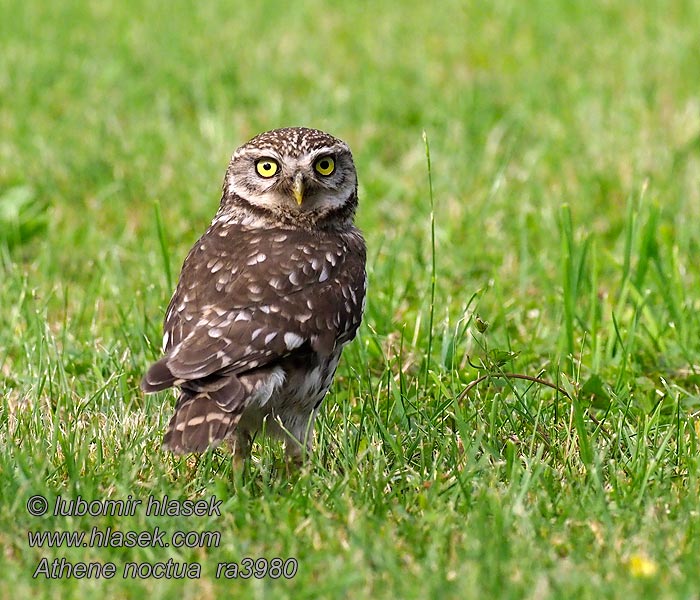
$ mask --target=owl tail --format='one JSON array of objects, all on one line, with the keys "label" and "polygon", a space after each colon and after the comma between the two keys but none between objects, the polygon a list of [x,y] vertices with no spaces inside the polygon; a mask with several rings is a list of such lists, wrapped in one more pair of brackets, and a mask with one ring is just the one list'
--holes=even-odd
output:
[{"label": "owl tail", "polygon": [[206,392],[199,392],[183,389],[179,397],[174,414],[170,422],[163,441],[163,447],[177,454],[197,453],[202,452],[211,447],[215,447],[222,442],[235,427],[239,421],[242,410],[227,411],[222,409],[212,397]]},{"label": "owl tail", "polygon": [[218,372],[203,378],[188,380],[176,378],[167,364],[169,357],[165,356],[151,366],[140,384],[144,392],[151,393],[163,390],[173,386],[182,386],[174,415],[170,422],[164,438],[163,446],[175,453],[180,454],[204,452],[207,448],[217,446],[235,428],[246,405],[246,390],[236,375],[221,376]]}]

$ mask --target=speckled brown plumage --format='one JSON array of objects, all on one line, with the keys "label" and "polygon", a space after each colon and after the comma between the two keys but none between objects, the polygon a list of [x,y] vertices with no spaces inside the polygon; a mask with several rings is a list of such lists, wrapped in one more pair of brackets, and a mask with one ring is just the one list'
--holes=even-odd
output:
[{"label": "speckled brown plumage", "polygon": [[[330,385],[344,345],[355,337],[363,312],[366,284],[364,239],[352,223],[357,203],[357,181],[350,151],[343,142],[323,132],[304,128],[287,128],[261,134],[235,151],[227,170],[220,207],[210,227],[189,252],[164,320],[164,356],[151,366],[141,385],[146,393],[174,386],[181,388],[176,410],[164,438],[164,445],[177,453],[200,452],[230,437],[237,451],[246,456],[253,436],[264,426],[267,433],[284,438],[291,457],[311,449],[313,420]],[[273,177],[261,176],[256,170],[260,161],[273,161],[279,168]]]}]

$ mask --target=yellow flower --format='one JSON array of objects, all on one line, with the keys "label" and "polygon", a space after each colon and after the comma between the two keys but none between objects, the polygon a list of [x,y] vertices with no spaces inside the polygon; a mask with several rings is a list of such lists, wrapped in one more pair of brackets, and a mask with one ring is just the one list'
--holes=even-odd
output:
[{"label": "yellow flower", "polygon": [[633,577],[640,578],[649,578],[654,576],[658,570],[658,565],[646,555],[637,553],[632,555],[627,562],[628,570]]}]

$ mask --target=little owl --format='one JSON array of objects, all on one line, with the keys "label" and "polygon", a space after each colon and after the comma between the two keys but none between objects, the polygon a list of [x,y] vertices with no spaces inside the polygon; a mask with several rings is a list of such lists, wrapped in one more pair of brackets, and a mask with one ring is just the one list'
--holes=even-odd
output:
[{"label": "little owl", "polygon": [[264,132],[234,151],[225,176],[220,207],[208,229],[187,255],[164,321],[163,356],[150,367],[140,386],[148,393],[178,386],[179,396],[163,445],[178,454],[203,451],[229,438],[238,456],[247,457],[255,434],[264,427],[266,433],[284,439],[288,457],[298,459],[311,449],[315,416],[333,379],[343,347],[355,337],[364,309],[366,285],[364,238],[353,223],[357,202],[357,177],[351,153],[346,143],[322,131],[305,128],[287,128]]}]

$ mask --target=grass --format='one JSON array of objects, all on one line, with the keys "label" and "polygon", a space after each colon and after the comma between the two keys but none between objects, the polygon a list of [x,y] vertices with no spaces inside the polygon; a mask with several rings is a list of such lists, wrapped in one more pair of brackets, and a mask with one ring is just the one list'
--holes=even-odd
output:
[{"label": "grass", "polygon": [[[0,546],[0,597],[177,597],[538,598],[698,598],[700,346],[700,102],[696,82],[700,66],[699,17],[695,2],[491,3],[354,3],[339,8],[323,2],[191,3],[0,2]],[[360,338],[348,347],[318,423],[315,455],[300,473],[288,473],[276,443],[257,444],[253,460],[239,470],[222,451],[179,460],[158,448],[174,402],[170,394],[143,397],[137,383],[158,352],[162,317],[183,257],[215,212],[223,173],[232,149],[261,130],[292,124],[321,127],[345,139],[353,149],[361,181],[359,223],[368,240],[370,292]],[[25,503],[35,494],[63,499],[221,499],[221,516],[59,516],[31,517]],[[219,547],[183,548],[29,547],[27,530],[89,531],[93,529],[220,531]],[[299,570],[292,579],[216,579],[217,564],[246,558],[297,558]],[[42,557],[116,564],[115,579],[31,578]],[[167,562],[201,564],[200,579],[121,578],[124,564]]]}]

